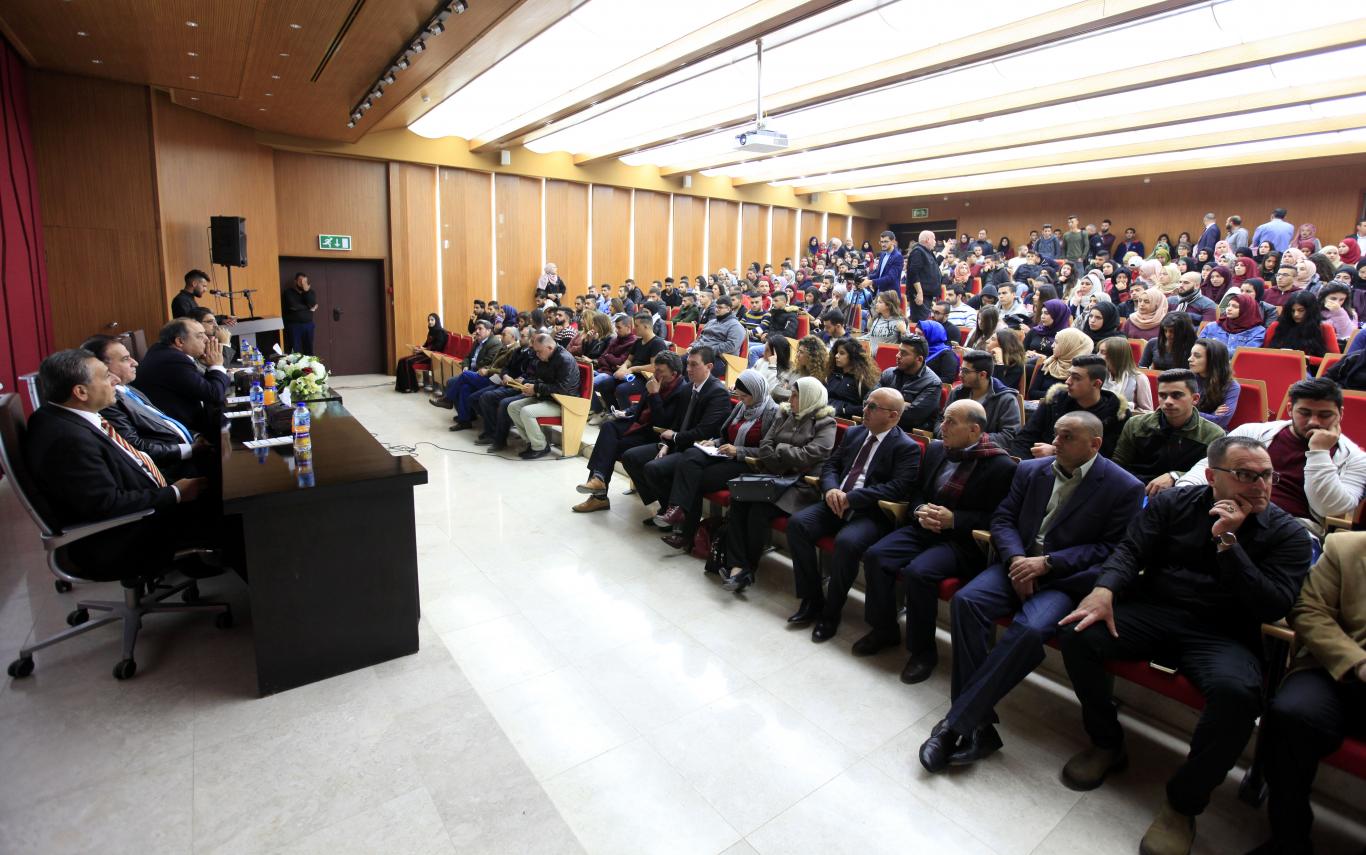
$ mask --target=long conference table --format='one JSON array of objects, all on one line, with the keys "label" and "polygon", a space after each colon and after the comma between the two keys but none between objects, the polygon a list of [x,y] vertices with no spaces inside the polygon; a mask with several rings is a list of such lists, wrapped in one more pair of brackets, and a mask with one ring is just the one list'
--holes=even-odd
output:
[{"label": "long conference table", "polygon": [[290,445],[252,450],[240,443],[250,437],[250,419],[232,419],[222,458],[222,504],[231,530],[239,530],[250,602],[259,692],[264,696],[417,652],[419,607],[413,488],[428,481],[426,469],[409,456],[393,456],[337,401],[312,406],[312,471],[306,476],[294,462]]}]

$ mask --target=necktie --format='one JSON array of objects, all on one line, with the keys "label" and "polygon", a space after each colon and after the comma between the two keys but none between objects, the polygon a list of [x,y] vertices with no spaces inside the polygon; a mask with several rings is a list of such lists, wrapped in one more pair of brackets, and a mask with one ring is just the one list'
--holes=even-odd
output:
[{"label": "necktie", "polygon": [[130,386],[124,386],[123,390],[129,400],[135,407],[139,407],[146,416],[165,424],[181,436],[184,442],[188,444],[194,441],[192,432],[182,423],[158,409],[138,390]]},{"label": "necktie", "polygon": [[166,480],[155,464],[147,455],[136,449],[117,433],[112,424],[101,418],[100,423],[101,429],[120,447],[133,458],[150,477],[161,487],[166,486]]},{"label": "necktie", "polygon": [[686,429],[692,426],[691,421],[695,410],[699,395],[700,387],[695,387],[692,394],[691,398],[682,423],[683,428]]},{"label": "necktie", "polygon": [[842,491],[847,492],[851,490],[863,472],[865,467],[878,440],[876,436],[870,434],[854,461],[853,465],[841,486]]}]

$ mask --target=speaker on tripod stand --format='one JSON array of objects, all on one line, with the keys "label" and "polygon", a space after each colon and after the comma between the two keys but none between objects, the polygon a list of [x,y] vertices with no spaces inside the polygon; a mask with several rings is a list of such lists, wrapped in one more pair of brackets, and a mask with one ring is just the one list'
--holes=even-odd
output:
[{"label": "speaker on tripod stand", "polygon": [[212,216],[210,228],[211,260],[213,264],[228,267],[247,267],[247,241],[244,218],[229,216]]}]

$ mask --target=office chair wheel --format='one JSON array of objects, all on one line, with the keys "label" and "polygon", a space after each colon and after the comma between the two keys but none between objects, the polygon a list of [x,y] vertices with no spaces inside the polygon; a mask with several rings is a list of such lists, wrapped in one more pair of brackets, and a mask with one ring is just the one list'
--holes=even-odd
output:
[{"label": "office chair wheel", "polygon": [[192,603],[197,602],[200,598],[200,593],[197,584],[192,584],[182,592],[182,601],[186,603]]},{"label": "office chair wheel", "polygon": [[69,613],[66,618],[68,625],[74,627],[89,621],[89,613],[87,609],[82,608],[78,608]]},{"label": "office chair wheel", "polygon": [[67,593],[73,590],[73,585],[70,581],[59,579],[54,581],[54,588],[59,593]]},{"label": "office chair wheel", "polygon": [[215,626],[219,629],[225,630],[233,627],[234,621],[231,611],[224,611],[216,616],[215,621]]},{"label": "office chair wheel", "polygon": [[132,658],[122,660],[114,666],[113,675],[117,680],[125,680],[130,679],[135,675],[137,667],[135,662]]},{"label": "office chair wheel", "polygon": [[8,676],[18,679],[29,676],[34,671],[34,660],[30,657],[18,658],[8,666]]}]

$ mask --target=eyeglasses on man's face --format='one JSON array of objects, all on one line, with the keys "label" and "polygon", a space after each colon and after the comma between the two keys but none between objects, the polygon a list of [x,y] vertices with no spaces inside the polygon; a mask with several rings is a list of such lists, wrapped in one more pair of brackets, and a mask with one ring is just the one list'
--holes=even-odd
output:
[{"label": "eyeglasses on man's face", "polygon": [[1268,470],[1260,472],[1244,469],[1235,469],[1209,466],[1209,469],[1231,474],[1241,484],[1253,484],[1259,480],[1263,480],[1272,485],[1278,484],[1280,480],[1280,475],[1274,471]]}]

